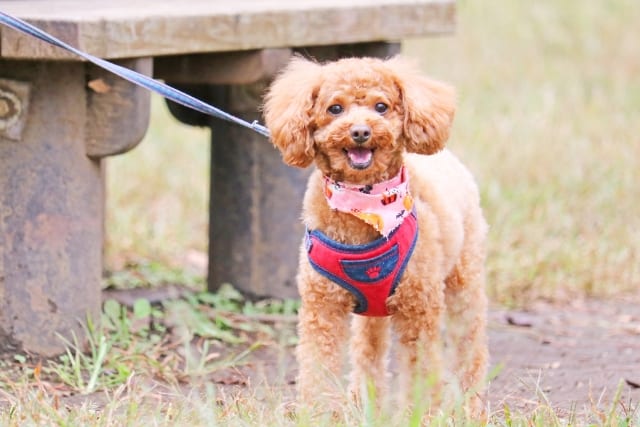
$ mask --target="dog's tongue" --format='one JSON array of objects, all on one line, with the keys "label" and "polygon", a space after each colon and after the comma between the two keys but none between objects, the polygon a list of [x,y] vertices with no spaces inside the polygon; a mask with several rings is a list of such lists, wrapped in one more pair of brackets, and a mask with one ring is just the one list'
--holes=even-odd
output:
[{"label": "dog's tongue", "polygon": [[351,162],[355,165],[364,165],[368,164],[371,160],[372,156],[372,150],[367,148],[355,147],[347,150],[347,154]]}]

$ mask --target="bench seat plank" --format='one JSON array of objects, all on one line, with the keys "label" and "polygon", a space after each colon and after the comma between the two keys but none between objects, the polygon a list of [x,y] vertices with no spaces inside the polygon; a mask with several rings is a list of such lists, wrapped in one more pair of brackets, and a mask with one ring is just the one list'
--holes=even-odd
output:
[{"label": "bench seat plank", "polygon": [[[208,52],[236,51],[274,47],[286,47],[324,45],[390,40],[453,32],[455,24],[455,0],[385,0],[373,2],[369,0],[237,0],[230,2],[199,0],[180,2],[165,0],[111,0],[107,2],[80,2],[72,0],[54,0],[46,2],[46,7],[38,0],[3,2],[0,10],[31,22],[67,42],[94,55],[106,58],[123,58]],[[0,27],[0,57],[20,59],[73,59],[70,54],[4,27]]]}]

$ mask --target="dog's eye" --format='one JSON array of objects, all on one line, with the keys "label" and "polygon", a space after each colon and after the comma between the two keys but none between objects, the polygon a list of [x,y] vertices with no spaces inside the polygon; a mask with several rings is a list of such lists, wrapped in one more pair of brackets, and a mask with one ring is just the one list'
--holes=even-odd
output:
[{"label": "dog's eye", "polygon": [[344,110],[342,106],[338,104],[334,104],[329,107],[327,111],[331,114],[333,115],[337,115],[341,114]]},{"label": "dog's eye", "polygon": [[384,114],[388,109],[389,108],[387,104],[379,102],[380,103],[376,103],[374,107],[375,111],[381,114]]}]

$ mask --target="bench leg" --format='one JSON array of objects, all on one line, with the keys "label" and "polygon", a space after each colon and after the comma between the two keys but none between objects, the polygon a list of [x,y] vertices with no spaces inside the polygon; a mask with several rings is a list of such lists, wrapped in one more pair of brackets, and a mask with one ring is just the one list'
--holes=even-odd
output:
[{"label": "bench leg", "polygon": [[[285,165],[282,161],[279,153],[265,137],[232,124],[218,122],[212,127],[209,254],[209,290],[215,290],[221,283],[230,282],[247,294],[262,297],[292,298],[297,296],[296,275],[298,254],[304,231],[300,219],[301,203],[310,170],[295,169]],[[225,108],[249,121],[262,120],[257,111],[264,85],[254,85],[226,87],[227,99]]]},{"label": "bench leg", "polygon": [[[0,60],[0,353],[22,351],[48,356],[64,352],[64,338],[71,340],[74,333],[81,341],[85,336],[82,326],[89,316],[96,325],[100,315],[104,208],[104,172],[101,157],[126,151],[136,145],[144,134],[148,123],[149,93],[90,65],[78,62],[41,62]],[[153,66],[150,57],[118,61],[124,65],[149,75]],[[99,82],[102,88],[89,89]]]},{"label": "bench leg", "polygon": [[11,86],[29,88],[29,95],[21,99],[22,106],[29,106],[21,112],[24,125],[20,135],[10,138],[0,132],[0,352],[24,351],[47,356],[62,353],[64,346],[59,334],[70,340],[73,331],[79,338],[85,337],[81,326],[89,316],[97,320],[100,307],[100,287],[102,260],[103,214],[103,184],[100,160],[93,160],[86,156],[85,137],[86,99],[85,90],[85,67],[82,63],[0,61],[0,76],[6,84],[0,84],[0,91],[11,92]]},{"label": "bench leg", "polygon": [[[261,297],[297,297],[295,280],[298,252],[302,240],[304,229],[300,221],[301,202],[309,171],[291,168],[283,163],[278,152],[265,137],[236,125],[208,117],[173,103],[167,103],[174,117],[187,124],[212,127],[210,191],[208,290],[214,292],[224,283],[230,283],[246,295]],[[248,121],[261,120],[258,110],[266,82],[259,82],[254,84],[230,86],[226,85],[177,85],[182,89],[230,113]]]},{"label": "bench leg", "polygon": [[[261,297],[297,297],[295,278],[299,248],[302,241],[304,228],[300,220],[301,203],[309,171],[291,168],[283,163],[278,152],[265,137],[236,125],[207,117],[169,102],[171,113],[184,123],[212,127],[210,190],[209,254],[208,287],[213,293],[224,283],[230,283],[246,295]],[[250,122],[262,119],[257,112],[265,86],[264,81],[255,84],[234,86],[218,85],[184,85],[180,87],[197,97]]]}]

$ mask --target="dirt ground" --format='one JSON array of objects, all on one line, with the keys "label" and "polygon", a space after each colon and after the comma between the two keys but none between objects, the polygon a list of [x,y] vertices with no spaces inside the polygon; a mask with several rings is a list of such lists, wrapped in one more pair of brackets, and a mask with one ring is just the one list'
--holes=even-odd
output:
[{"label": "dirt ground", "polygon": [[562,305],[539,303],[535,304],[527,311],[492,311],[490,317],[490,348],[493,365],[501,364],[503,368],[490,386],[490,400],[493,407],[507,403],[511,407],[530,407],[540,402],[540,394],[544,395],[552,407],[559,411],[587,411],[592,407],[607,407],[621,386],[622,402],[637,406],[640,401],[640,299],[636,297],[604,301],[592,300],[577,300]]},{"label": "dirt ground", "polygon": [[[538,302],[526,310],[512,311],[500,309],[492,309],[489,316],[489,337],[492,367],[498,373],[489,386],[489,405],[491,411],[500,411],[506,404],[513,412],[517,410],[528,411],[542,404],[551,406],[559,416],[574,414],[591,414],[597,410],[607,410],[618,390],[622,392],[620,402],[629,410],[638,407],[640,400],[640,297],[630,297],[611,300],[576,300],[562,304]],[[220,385],[249,388],[261,383],[261,378],[267,378],[273,388],[274,381],[284,388],[293,388],[295,371],[291,347],[288,351],[268,346],[253,354],[248,363],[240,367],[220,372],[215,377]]]}]

